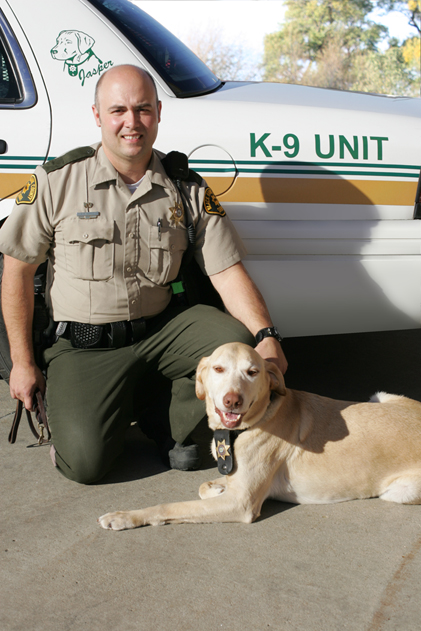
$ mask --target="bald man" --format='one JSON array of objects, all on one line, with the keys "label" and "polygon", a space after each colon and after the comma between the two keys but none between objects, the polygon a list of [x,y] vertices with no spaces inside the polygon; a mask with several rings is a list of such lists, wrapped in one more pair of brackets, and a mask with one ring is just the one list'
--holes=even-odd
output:
[{"label": "bald man", "polygon": [[[101,132],[102,141],[91,146],[78,148],[36,169],[0,232],[0,251],[4,253],[2,307],[10,345],[13,366],[10,377],[11,397],[21,400],[30,411],[36,389],[45,395],[53,445],[51,451],[54,464],[68,478],[84,484],[94,483],[107,473],[123,450],[124,435],[130,424],[149,408],[148,430],[173,468],[188,470],[200,467],[199,449],[188,438],[205,413],[203,404],[194,395],[194,376],[198,361],[224,342],[241,341],[253,345],[262,356],[276,362],[284,373],[287,365],[278,336],[262,297],[240,262],[246,252],[227,215],[204,180],[191,170],[181,192],[163,168],[164,154],[154,149],[162,108],[152,76],[134,65],[115,66],[101,76],[95,91],[94,119]],[[231,315],[205,305],[180,306],[174,299],[171,284],[177,277],[188,242],[185,204],[187,198],[196,233],[195,257],[204,274],[208,275]],[[45,352],[43,371],[35,363],[32,344],[33,279],[38,266],[48,259],[46,300],[56,332],[53,343]],[[162,418],[166,384],[170,384],[167,408],[168,424]],[[162,393],[156,389],[156,383],[162,384]]]}]

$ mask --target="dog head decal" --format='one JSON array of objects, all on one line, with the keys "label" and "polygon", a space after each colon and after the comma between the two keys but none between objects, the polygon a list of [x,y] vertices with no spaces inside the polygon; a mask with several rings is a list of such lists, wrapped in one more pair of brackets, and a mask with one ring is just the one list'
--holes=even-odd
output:
[{"label": "dog head decal", "polygon": [[92,37],[81,31],[73,30],[60,31],[55,45],[50,52],[53,58],[53,59],[66,61],[74,63],[76,65],[80,64],[83,58],[92,48],[95,42],[95,41]]},{"label": "dog head decal", "polygon": [[55,46],[50,51],[52,58],[64,62],[64,68],[71,77],[79,77],[83,86],[86,79],[94,78],[98,79],[100,74],[113,65],[111,60],[104,62],[94,53],[93,48],[95,41],[93,37],[79,30],[65,30],[60,32],[57,37]]}]

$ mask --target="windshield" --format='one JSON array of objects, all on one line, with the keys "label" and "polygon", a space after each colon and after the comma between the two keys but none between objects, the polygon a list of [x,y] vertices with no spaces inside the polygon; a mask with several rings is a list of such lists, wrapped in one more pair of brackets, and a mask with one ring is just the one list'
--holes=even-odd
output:
[{"label": "windshield", "polygon": [[221,86],[221,82],[195,54],[171,33],[146,13],[128,0],[88,0],[97,9],[125,35],[129,41],[133,44],[179,98],[201,95],[215,90]]}]

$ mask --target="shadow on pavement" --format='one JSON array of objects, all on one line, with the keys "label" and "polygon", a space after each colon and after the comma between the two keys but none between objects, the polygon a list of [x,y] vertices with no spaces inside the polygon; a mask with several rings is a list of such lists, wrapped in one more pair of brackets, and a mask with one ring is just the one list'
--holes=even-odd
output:
[{"label": "shadow on pavement", "polygon": [[[111,484],[143,479],[163,472],[169,469],[161,460],[156,444],[151,440],[145,437],[135,423],[128,430],[126,435],[123,454],[119,458],[110,472],[98,482],[98,485]],[[201,470],[205,470],[215,468],[216,464],[210,452],[210,445],[212,438],[212,433],[207,424],[206,419],[203,420],[194,431],[192,435],[193,440],[199,445],[202,458]]]}]

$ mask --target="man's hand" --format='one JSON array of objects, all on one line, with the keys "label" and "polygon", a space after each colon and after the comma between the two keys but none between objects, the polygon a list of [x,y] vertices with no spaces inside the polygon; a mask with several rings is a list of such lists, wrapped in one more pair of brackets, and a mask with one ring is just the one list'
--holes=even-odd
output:
[{"label": "man's hand", "polygon": [[287,372],[288,363],[284,354],[280,343],[276,339],[271,337],[267,337],[262,340],[254,349],[265,359],[276,364],[283,374]]},{"label": "man's hand", "polygon": [[27,410],[33,411],[33,397],[36,390],[39,389],[44,398],[45,392],[45,379],[40,369],[35,365],[31,365],[23,366],[14,364],[11,371],[9,384],[11,397],[14,399],[21,400]]}]

